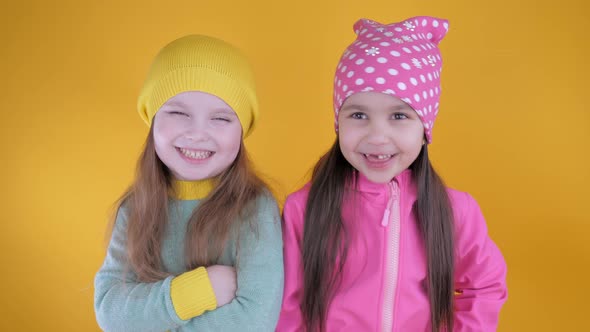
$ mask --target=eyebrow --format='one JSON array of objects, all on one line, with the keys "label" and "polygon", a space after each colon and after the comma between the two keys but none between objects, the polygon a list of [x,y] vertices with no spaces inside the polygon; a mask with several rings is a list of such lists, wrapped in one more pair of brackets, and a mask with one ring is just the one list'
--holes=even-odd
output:
[{"label": "eyebrow", "polygon": [[346,111],[356,110],[363,111],[367,111],[368,109],[368,108],[362,105],[352,104],[348,104],[350,105],[347,105],[340,110],[341,112]]},{"label": "eyebrow", "polygon": [[177,107],[186,108],[187,106],[186,104],[180,101],[170,101],[163,104],[162,107]]},{"label": "eyebrow", "polygon": [[234,114],[236,113],[232,110],[234,109],[226,108],[215,108],[214,110],[215,112],[226,113]]},{"label": "eyebrow", "polygon": [[[189,107],[188,105],[181,101],[169,101],[171,102],[167,102],[162,105],[162,108],[167,107],[171,108],[178,107],[185,109],[188,109]],[[227,108],[219,107],[220,108],[215,108],[214,107],[213,112],[218,113],[222,113],[232,115],[236,115],[236,113],[231,108]]]},{"label": "eyebrow", "polygon": [[[368,111],[369,108],[365,106],[356,104],[350,104],[345,107],[344,107],[339,111],[347,111],[356,110],[364,112]],[[405,104],[399,104],[401,105],[396,105],[388,108],[389,111],[411,110],[411,107]]]},{"label": "eyebrow", "polygon": [[391,111],[399,111],[404,110],[413,111],[413,110],[409,105],[405,104],[399,104],[401,105],[397,105],[390,108]]}]

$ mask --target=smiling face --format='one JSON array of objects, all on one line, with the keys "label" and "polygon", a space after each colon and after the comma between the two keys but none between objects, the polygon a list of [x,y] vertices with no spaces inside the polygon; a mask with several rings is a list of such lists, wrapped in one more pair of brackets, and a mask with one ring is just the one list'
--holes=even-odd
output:
[{"label": "smiling face", "polygon": [[231,165],[235,159],[239,151],[242,138],[242,128],[236,113],[221,99],[213,95],[196,91],[189,91],[180,93],[171,98],[163,104],[154,117],[153,132],[156,152],[161,161],[165,164],[177,179],[190,181],[206,179],[217,176]]},{"label": "smiling face", "polygon": [[341,151],[349,163],[371,181],[377,183],[387,183],[411,165],[417,157],[422,147],[424,136],[424,130],[423,125],[417,113],[408,105],[396,97],[382,93],[370,92],[363,92],[354,94],[345,100],[339,112],[338,118],[339,128],[338,133]]}]

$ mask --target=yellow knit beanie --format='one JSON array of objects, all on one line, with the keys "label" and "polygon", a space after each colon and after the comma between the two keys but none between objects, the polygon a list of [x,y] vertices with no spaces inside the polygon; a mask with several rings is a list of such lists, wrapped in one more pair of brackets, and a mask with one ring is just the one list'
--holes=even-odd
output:
[{"label": "yellow knit beanie", "polygon": [[187,91],[200,91],[214,95],[225,101],[237,114],[243,129],[243,136],[247,137],[251,133],[258,115],[258,103],[256,95],[253,73],[244,55],[237,49],[224,41],[211,37],[199,35],[189,35],[171,42],[160,51],[153,62],[138,99],[138,111],[142,119],[150,126],[157,111],[166,101],[177,94]]}]

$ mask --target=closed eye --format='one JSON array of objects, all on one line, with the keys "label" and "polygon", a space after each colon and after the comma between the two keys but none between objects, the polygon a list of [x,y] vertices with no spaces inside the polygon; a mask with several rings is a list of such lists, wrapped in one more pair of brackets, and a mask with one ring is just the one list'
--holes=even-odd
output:
[{"label": "closed eye", "polygon": [[179,111],[168,111],[167,113],[172,115],[176,115],[187,116],[187,117],[190,116],[186,113]]},{"label": "closed eye", "polygon": [[214,118],[213,119],[213,120],[218,121],[222,121],[230,123],[232,121],[228,118],[220,117],[216,117]]}]

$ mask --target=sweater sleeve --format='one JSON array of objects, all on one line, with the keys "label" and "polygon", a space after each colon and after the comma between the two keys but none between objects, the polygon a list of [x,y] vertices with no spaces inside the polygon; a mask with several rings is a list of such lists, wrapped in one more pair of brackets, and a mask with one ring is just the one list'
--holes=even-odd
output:
[{"label": "sweater sleeve", "polygon": [[258,198],[257,211],[253,217],[257,226],[254,232],[248,225],[243,225],[240,232],[238,248],[239,252],[239,260],[236,268],[237,278],[237,285],[236,298],[228,304],[190,320],[189,323],[175,330],[176,331],[274,331],[279,313],[283,289],[283,261],[280,216],[277,204],[268,194]]},{"label": "sweater sleeve", "polygon": [[[175,278],[170,276],[160,281],[148,283],[138,282],[136,276],[131,270],[128,263],[126,251],[127,212],[124,206],[118,212],[105,260],[95,277],[95,286],[94,303],[97,322],[104,331],[163,331],[179,327],[189,322],[181,317],[188,318],[192,315],[202,314],[206,310],[213,310],[216,306],[214,294],[205,269],[199,268],[185,273]],[[192,292],[191,296],[187,296],[185,291]]]},{"label": "sweater sleeve", "polygon": [[455,286],[457,293],[455,297],[455,319],[453,331],[496,331],[500,310],[507,297],[506,274],[506,264],[499,249],[488,236],[485,220],[476,201],[469,194],[465,194],[463,214],[458,216],[459,220],[456,225],[456,239],[457,253],[455,279]]},{"label": "sweater sleeve", "polygon": [[303,234],[304,211],[295,196],[290,196],[286,201],[283,212],[283,230],[284,252],[285,286],[281,311],[277,327],[277,331],[281,332],[300,331],[304,329],[302,313],[300,307],[303,294],[303,275],[302,252],[301,246]]},{"label": "sweater sleeve", "polygon": [[217,306],[215,295],[205,267],[201,267],[184,273],[172,279],[170,286],[170,294],[174,309],[180,319],[185,320],[198,316],[209,310],[214,310]]}]

